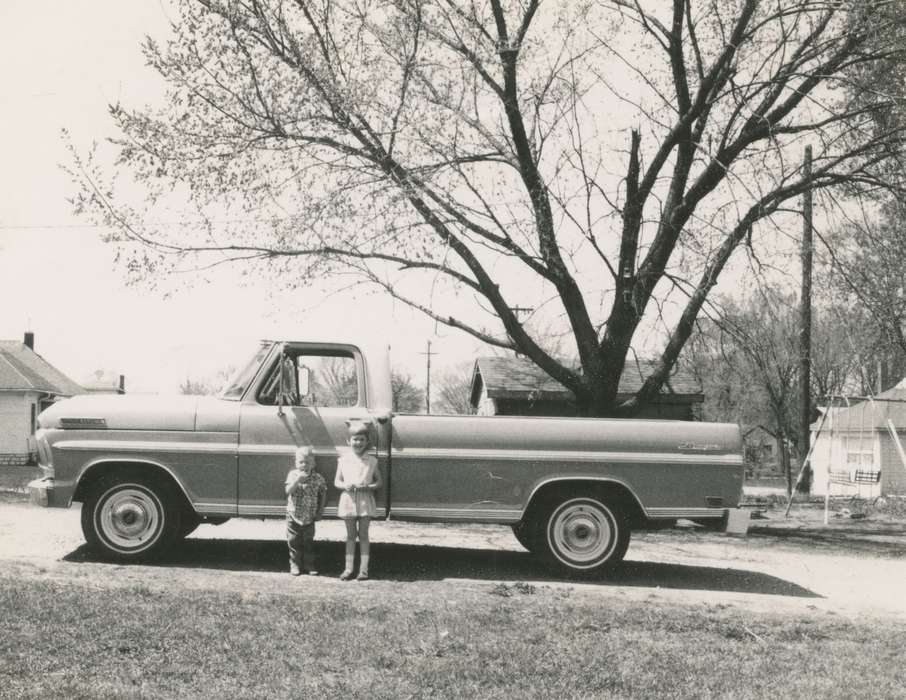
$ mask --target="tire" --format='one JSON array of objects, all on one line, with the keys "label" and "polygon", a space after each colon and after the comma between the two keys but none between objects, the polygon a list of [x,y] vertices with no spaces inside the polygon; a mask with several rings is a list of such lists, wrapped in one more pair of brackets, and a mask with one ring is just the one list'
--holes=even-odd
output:
[{"label": "tire", "polygon": [[541,551],[545,558],[562,570],[574,575],[589,576],[600,574],[622,561],[628,548],[630,537],[628,520],[620,508],[611,500],[595,495],[569,493],[551,499],[542,513],[539,542]]},{"label": "tire", "polygon": [[510,526],[518,543],[531,553],[537,553],[538,549],[538,543],[535,530],[528,521],[521,521]]},{"label": "tire", "polygon": [[92,487],[82,507],[81,524],[84,536],[90,547],[104,558],[125,562],[146,560],[157,556],[173,542],[182,530],[181,515],[174,489],[165,481],[144,475],[121,474],[104,477]]},{"label": "tire", "polygon": [[193,511],[184,512],[180,519],[180,528],[178,536],[181,539],[186,537],[196,530],[203,520]]}]

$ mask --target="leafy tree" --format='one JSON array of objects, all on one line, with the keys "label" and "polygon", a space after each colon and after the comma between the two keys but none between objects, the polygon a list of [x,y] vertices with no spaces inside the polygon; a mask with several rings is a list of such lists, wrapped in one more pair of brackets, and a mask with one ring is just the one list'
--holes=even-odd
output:
[{"label": "leafy tree", "polygon": [[[901,172],[892,168],[904,134],[899,120],[877,120],[900,103],[882,90],[854,89],[866,76],[903,60],[902,9],[885,0],[675,0],[671,3],[619,0],[452,3],[431,0],[361,3],[354,0],[180,0],[171,39],[145,43],[146,59],[170,86],[165,108],[110,107],[120,135],[113,169],[77,156],[73,172],[81,187],[74,203],[115,228],[131,273],[150,279],[172,270],[236,262],[288,282],[351,275],[490,345],[520,352],[573,392],[581,413],[629,415],[657,394],[686,343],[709,295],[738,248],[771,250],[778,218],[808,188],[859,191],[899,187]],[[521,320],[515,308],[531,301],[568,326],[578,365],[561,362]],[[617,386],[629,349],[658,332],[665,339],[653,369],[637,395],[618,406]],[[179,227],[155,225],[146,213],[185,198],[198,214]],[[148,207],[129,207],[113,183],[118,173],[144,189]],[[804,143],[816,144],[812,181],[804,179],[799,156]],[[453,306],[456,293],[472,296],[471,312]]]}]

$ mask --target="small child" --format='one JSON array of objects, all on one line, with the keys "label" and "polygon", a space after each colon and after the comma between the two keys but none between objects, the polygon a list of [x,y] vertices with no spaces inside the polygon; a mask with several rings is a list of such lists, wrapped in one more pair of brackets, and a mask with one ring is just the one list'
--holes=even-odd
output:
[{"label": "small child", "polygon": [[347,421],[351,451],[343,454],[338,461],[335,482],[335,486],[342,491],[338,502],[337,515],[345,521],[347,533],[345,548],[345,567],[340,576],[340,580],[349,580],[353,574],[356,539],[360,541],[360,566],[357,580],[363,581],[368,579],[370,553],[369,532],[370,519],[376,515],[374,491],[380,488],[382,481],[376,457],[366,453],[368,446],[368,425],[361,421]]},{"label": "small child", "polygon": [[285,483],[285,492],[287,496],[287,541],[289,553],[290,572],[294,577],[303,573],[316,576],[314,547],[315,521],[321,518],[326,502],[327,487],[323,476],[314,471],[314,458],[311,446],[301,446],[296,450],[294,468],[289,471]]}]

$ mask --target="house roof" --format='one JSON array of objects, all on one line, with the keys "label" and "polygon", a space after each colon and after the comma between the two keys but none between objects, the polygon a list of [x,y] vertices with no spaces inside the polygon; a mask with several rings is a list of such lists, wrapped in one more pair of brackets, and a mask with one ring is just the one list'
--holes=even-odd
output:
[{"label": "house roof", "polygon": [[42,357],[22,342],[14,341],[0,340],[0,391],[36,391],[68,396],[83,393],[82,387],[51,365]]},{"label": "house roof", "polygon": [[[886,429],[888,418],[898,428],[906,428],[906,387],[901,384],[878,395],[871,400],[852,404],[848,407],[833,407],[825,422],[823,430],[857,430]],[[820,419],[811,425],[812,430],[816,430]]]},{"label": "house roof", "polygon": [[[482,386],[486,387],[489,398],[532,398],[536,400],[572,400],[573,394],[529,360],[521,357],[481,357],[476,360],[473,371],[471,400],[473,405],[477,405]],[[623,397],[637,393],[655,363],[640,361],[627,363],[620,381],[618,396]],[[684,371],[675,371],[661,389],[661,394],[680,396],[687,398],[702,398],[702,388],[692,375]]]}]

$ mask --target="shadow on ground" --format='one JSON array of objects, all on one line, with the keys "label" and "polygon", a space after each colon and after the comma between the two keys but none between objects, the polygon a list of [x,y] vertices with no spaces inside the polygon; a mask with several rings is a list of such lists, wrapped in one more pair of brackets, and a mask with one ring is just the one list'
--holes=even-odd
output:
[{"label": "shadow on ground", "polygon": [[751,526],[748,533],[750,539],[762,538],[792,545],[808,547],[811,553],[822,553],[833,554],[844,553],[886,558],[906,558],[906,529],[901,521],[893,524],[868,521],[864,525],[858,526],[811,524],[802,524],[791,526]]},{"label": "shadow on ground", "polygon": [[[464,578],[494,581],[571,581],[548,567],[526,552],[389,543],[373,543],[371,573],[374,580],[410,581]],[[796,584],[762,573],[738,569],[644,562],[625,561],[620,567],[593,583],[608,586],[657,587],[668,589],[720,591],[815,598],[820,596]],[[250,571],[281,572],[287,570],[286,545],[281,541],[267,540],[189,539],[172,548],[152,565],[164,567]],[[319,571],[326,576],[339,576],[343,559],[343,542],[320,541],[316,543]],[[101,562],[84,544],[63,558],[70,562]]]}]

